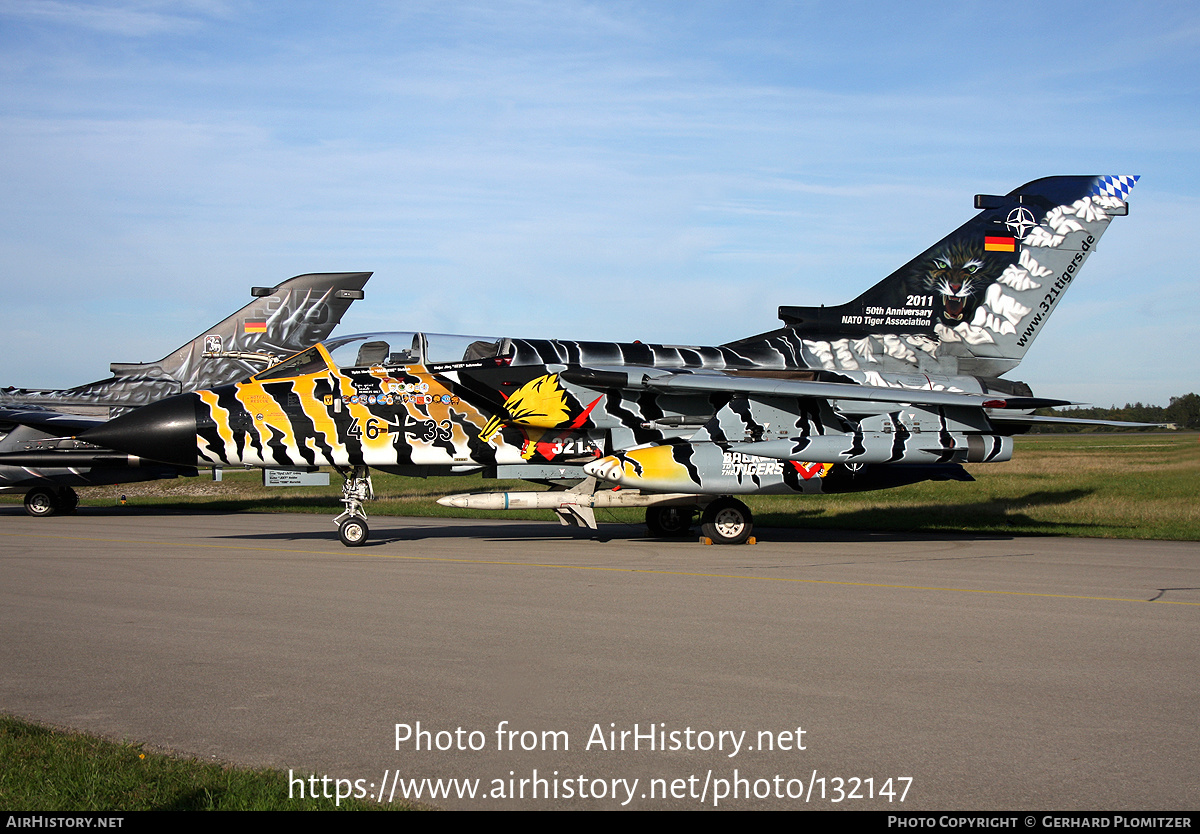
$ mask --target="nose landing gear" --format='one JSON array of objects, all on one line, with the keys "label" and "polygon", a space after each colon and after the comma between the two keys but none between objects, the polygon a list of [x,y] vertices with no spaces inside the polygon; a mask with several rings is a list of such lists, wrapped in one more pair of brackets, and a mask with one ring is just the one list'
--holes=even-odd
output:
[{"label": "nose landing gear", "polygon": [[337,471],[344,479],[342,488],[343,496],[341,500],[345,507],[344,511],[333,520],[339,526],[339,538],[346,547],[356,547],[365,544],[369,536],[369,528],[362,502],[373,499],[374,495],[368,466],[354,466],[347,469],[338,466]]}]

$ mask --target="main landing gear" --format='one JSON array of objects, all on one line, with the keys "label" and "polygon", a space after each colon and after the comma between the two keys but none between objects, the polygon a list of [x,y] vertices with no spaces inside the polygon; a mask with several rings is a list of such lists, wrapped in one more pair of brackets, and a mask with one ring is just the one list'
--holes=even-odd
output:
[{"label": "main landing gear", "polygon": [[343,496],[341,500],[347,509],[333,520],[339,526],[339,538],[346,547],[355,547],[365,544],[369,536],[369,532],[363,502],[374,498],[368,466],[354,466],[348,469],[337,467],[337,471],[344,479],[342,490]]},{"label": "main landing gear", "polygon": [[687,534],[692,525],[695,508],[691,507],[677,507],[651,506],[646,509],[646,522],[650,535],[656,537],[681,537]]},{"label": "main landing gear", "polygon": [[739,500],[729,497],[722,497],[712,502],[705,508],[701,520],[702,533],[715,544],[743,544],[750,539],[753,528],[753,517],[749,507]]},{"label": "main landing gear", "polygon": [[[718,498],[703,508],[700,517],[702,535],[715,544],[742,544],[750,540],[753,529],[753,516],[748,506],[739,500],[727,496]],[[681,537],[687,535],[694,522],[696,507],[686,506],[680,507],[655,505],[646,509],[646,522],[649,534],[655,537]]]},{"label": "main landing gear", "polygon": [[79,500],[78,495],[71,487],[52,488],[48,487],[37,487],[25,493],[24,506],[27,514],[33,517],[47,517],[57,514],[67,514],[72,513],[77,509]]}]

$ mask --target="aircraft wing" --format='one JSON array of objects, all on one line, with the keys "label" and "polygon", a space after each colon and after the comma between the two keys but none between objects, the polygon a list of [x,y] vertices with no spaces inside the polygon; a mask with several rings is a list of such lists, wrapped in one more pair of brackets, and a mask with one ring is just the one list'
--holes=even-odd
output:
[{"label": "aircraft wing", "polygon": [[1014,397],[924,388],[901,388],[812,380],[739,375],[735,373],[708,373],[674,372],[651,368],[600,368],[563,372],[564,380],[586,387],[602,389],[619,388],[688,393],[741,394],[751,396],[834,400],[839,402],[1002,409],[1026,409],[1070,405],[1070,401],[1028,397]]},{"label": "aircraft wing", "polygon": [[0,409],[0,425],[27,426],[49,435],[60,437],[74,435],[106,422],[106,418],[64,413],[42,408],[24,408],[22,409]]},{"label": "aircraft wing", "polygon": [[[110,464],[115,460],[127,460],[129,456],[102,449],[74,439],[75,435],[105,423],[105,418],[66,414],[47,409],[0,409],[0,467],[7,466],[38,468],[58,468],[100,465],[97,461]],[[0,473],[0,487],[13,480],[12,473]],[[27,472],[20,477],[25,480]]]},{"label": "aircraft wing", "polygon": [[1109,420],[1090,418],[1080,418],[1039,415],[1009,414],[994,414],[990,418],[997,421],[1032,425],[1042,424],[1054,425],[1102,426],[1116,428],[1145,428],[1166,427],[1166,423],[1151,423]]},{"label": "aircraft wing", "polygon": [[[674,434],[647,442],[632,430],[624,443],[613,443],[606,455],[582,467],[586,474],[623,487],[664,492],[723,494],[802,491],[804,479],[825,478],[831,465],[842,464],[856,472],[869,465],[885,465],[857,478],[916,476],[916,468],[1008,460],[1013,453],[1012,437],[1024,424],[1073,422],[1134,427],[1141,425],[1066,418],[1044,418],[1028,413],[1035,408],[1069,405],[1069,401],[981,392],[886,386],[780,376],[709,371],[699,372],[645,368],[579,368],[560,371],[562,381],[620,401],[617,410],[627,414],[644,402],[662,403],[666,396],[695,416],[689,421],[665,416],[644,421],[637,427],[645,430],[675,427]],[[592,394],[584,393],[577,401],[589,402]]]},{"label": "aircraft wing", "polygon": [[[896,387],[801,377],[793,373],[670,370],[648,367],[567,368],[558,373],[564,387],[587,390],[571,392],[578,403],[597,402],[591,420],[624,415],[628,433],[613,432],[607,454],[582,467],[586,474],[619,486],[659,492],[722,494],[805,491],[804,479],[825,479],[832,464],[845,464],[865,488],[877,478],[927,477],[931,467],[948,469],[962,463],[1008,460],[1012,453],[1012,431],[991,421],[994,415],[1070,403],[1066,401],[979,391],[940,390],[927,377],[925,387]],[[688,417],[649,414],[644,406],[677,409]],[[512,422],[521,423],[520,409],[505,405]],[[889,465],[861,474],[863,465]],[[648,431],[663,431],[657,440],[647,436]],[[640,410],[641,423],[628,417]],[[595,396],[605,394],[604,405]],[[597,417],[600,408],[610,413]]]}]

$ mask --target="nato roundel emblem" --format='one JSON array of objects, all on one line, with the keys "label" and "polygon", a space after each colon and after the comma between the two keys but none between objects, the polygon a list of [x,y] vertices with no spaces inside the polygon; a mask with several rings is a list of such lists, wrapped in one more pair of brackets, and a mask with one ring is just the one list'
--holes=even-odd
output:
[{"label": "nato roundel emblem", "polygon": [[1006,225],[1018,240],[1023,240],[1030,230],[1035,227],[1037,223],[1031,211],[1023,206],[1012,209],[1006,220]]}]

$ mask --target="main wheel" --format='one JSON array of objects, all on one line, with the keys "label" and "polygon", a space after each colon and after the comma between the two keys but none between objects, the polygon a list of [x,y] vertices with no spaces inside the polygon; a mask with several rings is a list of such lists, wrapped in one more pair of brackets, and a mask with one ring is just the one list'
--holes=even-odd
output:
[{"label": "main wheel", "polygon": [[343,544],[348,547],[356,547],[365,544],[369,535],[369,528],[364,518],[353,517],[343,521],[339,527],[339,536]]},{"label": "main wheel", "polygon": [[658,537],[676,537],[685,535],[692,525],[692,507],[670,507],[652,506],[647,508],[646,515],[646,522],[650,535]]},{"label": "main wheel", "polygon": [[27,514],[34,517],[47,517],[55,514],[60,510],[57,496],[52,490],[40,487],[30,490],[25,494],[24,505]]},{"label": "main wheel", "polygon": [[753,518],[750,510],[743,502],[727,497],[718,499],[710,504],[705,510],[702,519],[702,533],[717,544],[743,544],[749,539],[753,529]]}]

